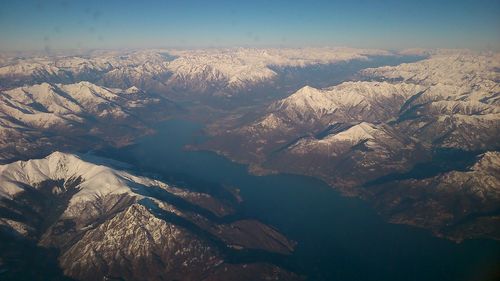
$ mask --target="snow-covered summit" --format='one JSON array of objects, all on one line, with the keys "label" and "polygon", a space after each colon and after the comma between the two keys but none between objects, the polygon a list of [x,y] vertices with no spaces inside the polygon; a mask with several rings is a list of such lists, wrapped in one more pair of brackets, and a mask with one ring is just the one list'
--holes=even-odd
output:
[{"label": "snow-covered summit", "polygon": [[348,129],[337,134],[330,135],[322,140],[326,142],[330,142],[347,141],[356,144],[363,141],[374,139],[374,133],[378,130],[371,124],[366,122],[362,122],[353,126]]},{"label": "snow-covered summit", "polygon": [[318,120],[324,117],[332,118],[335,117],[337,121],[362,121],[366,119],[379,121],[390,118],[396,113],[405,100],[423,90],[425,88],[418,85],[403,83],[392,84],[385,82],[367,82],[358,81],[354,82],[346,82],[333,87],[322,89],[318,89],[308,86],[302,88],[293,94],[286,98],[276,102],[267,110],[275,116],[279,116],[293,122],[301,122],[305,120]]},{"label": "snow-covered summit", "polygon": [[149,187],[160,188],[181,197],[203,197],[202,193],[188,192],[155,179],[134,175],[126,170],[131,167],[123,163],[90,155],[78,155],[56,151],[41,159],[33,159],[25,161],[18,161],[0,166],[0,196],[11,199],[33,187],[40,188],[45,181],[63,181],[63,187],[55,185],[51,192],[56,194],[68,191],[64,189],[72,188],[78,190],[71,198],[66,209],[67,216],[74,216],[80,207],[97,199],[117,195],[125,195],[138,199],[145,198],[144,194],[148,192],[143,190]]},{"label": "snow-covered summit", "polygon": [[90,200],[96,196],[102,196],[110,194],[132,193],[131,187],[136,184],[148,186],[164,186],[166,185],[155,180],[134,176],[124,171],[116,170],[108,166],[94,163],[87,161],[76,155],[60,152],[55,152],[42,159],[36,159],[25,161],[19,161],[4,165],[0,165],[0,195],[4,196],[11,197],[24,190],[25,186],[35,186],[39,183],[49,180],[62,180],[67,181],[72,180],[81,179],[81,183],[77,186],[81,189],[74,197],[74,200]]}]

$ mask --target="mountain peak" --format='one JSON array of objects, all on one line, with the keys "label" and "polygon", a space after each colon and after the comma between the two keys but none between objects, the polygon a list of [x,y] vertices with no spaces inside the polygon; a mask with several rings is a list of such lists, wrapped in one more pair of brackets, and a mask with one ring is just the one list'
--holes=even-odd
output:
[{"label": "mountain peak", "polygon": [[[21,89],[26,92],[35,92],[38,94],[45,94],[50,93],[55,91],[55,89],[54,85],[51,84],[46,82],[43,82],[43,83],[31,85],[27,85],[17,89],[20,89]],[[17,90],[16,89],[12,89],[15,90]]]},{"label": "mountain peak", "polygon": [[305,85],[297,91],[296,90],[296,94],[316,94],[322,91],[320,91],[320,90],[311,86],[307,85]]},{"label": "mountain peak", "polygon": [[44,158],[44,159],[51,160],[59,160],[66,159],[70,157],[78,158],[79,159],[76,155],[64,152],[59,151],[55,151],[53,152]]},{"label": "mountain peak", "polygon": [[84,200],[97,194],[116,193],[127,193],[131,191],[128,183],[135,179],[140,182],[149,182],[137,177],[132,176],[125,172],[84,160],[76,155],[57,151],[41,159],[34,159],[26,161],[18,161],[10,164],[0,165],[0,182],[9,183],[0,187],[0,194],[5,194],[9,197],[14,195],[24,190],[25,185],[34,185],[49,180],[63,180],[65,181],[78,178],[82,178],[81,191],[73,198],[79,198]]},{"label": "mountain peak", "polygon": [[106,88],[92,83],[88,81],[82,81],[72,84],[60,85],[60,86],[65,88],[72,89],[78,88],[80,90],[88,90],[101,93],[105,92],[109,92],[110,91]]},{"label": "mountain peak", "polygon": [[125,93],[130,94],[136,94],[140,92],[141,92],[141,90],[135,86],[131,86],[133,87],[128,87],[130,88],[126,89]]},{"label": "mountain peak", "polygon": [[485,170],[494,169],[500,172],[500,152],[496,151],[487,151],[479,156],[479,160],[476,163],[472,168],[472,170]]},{"label": "mountain peak", "polygon": [[372,135],[378,130],[371,124],[366,122],[362,122],[358,124],[351,127],[346,130],[336,134],[333,134],[324,139],[328,140],[343,141],[349,141],[354,143],[358,143],[364,141],[376,138]]},{"label": "mountain peak", "polygon": [[315,114],[320,114],[321,110],[331,109],[335,107],[334,102],[330,97],[327,97],[323,91],[310,86],[305,86],[300,89],[288,97],[277,102],[273,107],[278,108],[288,108],[291,110],[300,112],[305,113],[310,111]]}]

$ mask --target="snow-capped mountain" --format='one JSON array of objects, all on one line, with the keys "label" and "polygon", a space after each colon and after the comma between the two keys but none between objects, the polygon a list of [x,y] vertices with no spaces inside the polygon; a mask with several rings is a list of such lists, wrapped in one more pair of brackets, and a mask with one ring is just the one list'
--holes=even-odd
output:
[{"label": "snow-capped mountain", "polygon": [[[372,198],[373,190],[366,186],[379,179],[409,172],[420,162],[432,163],[443,150],[452,150],[458,155],[498,150],[500,146],[498,139],[500,128],[500,107],[498,103],[500,58],[498,54],[448,50],[430,52],[431,57],[417,62],[363,70],[360,74],[362,81],[353,81],[322,89],[306,86],[287,97],[271,104],[267,109],[252,120],[246,116],[241,120],[232,120],[234,125],[218,128],[217,124],[210,128],[213,139],[203,147],[214,150],[235,160],[250,164],[252,172],[260,173],[282,171],[316,176],[326,181],[346,194]],[[393,193],[400,194],[397,187]],[[481,235],[479,230],[473,235]]]},{"label": "snow-capped mountain", "polygon": [[[171,109],[168,101],[158,96],[147,94],[134,86],[125,90],[98,86],[89,82],[80,82],[73,84],[54,84],[44,83],[16,88],[10,90],[0,91],[0,144],[0,149],[3,161],[21,156],[29,156],[35,150],[46,145],[52,141],[51,146],[58,144],[61,138],[68,138],[79,135],[85,135],[99,138],[104,137],[104,129],[114,126],[113,130],[107,130],[105,138],[112,140],[113,136],[121,136],[126,144],[126,131],[133,128],[144,131],[146,127],[142,120],[155,116],[143,116],[145,112],[156,107],[161,107],[165,110]],[[35,141],[29,141],[35,137]]]},{"label": "snow-capped mountain", "polygon": [[292,142],[302,137],[326,134],[331,128],[342,130],[353,124],[367,122],[375,124],[395,120],[406,100],[420,92],[423,88],[417,85],[402,83],[392,84],[385,82],[358,82],[346,82],[336,86],[324,89],[316,89],[309,86],[304,87],[288,97],[271,104],[264,115],[253,122],[223,133],[225,137],[238,138],[237,142],[249,147],[253,156],[262,157],[276,150],[281,150]]},{"label": "snow-capped mountain", "polygon": [[124,90],[118,89],[111,89],[98,86],[88,82],[81,82],[74,84],[52,84],[44,83],[36,85],[17,88],[1,92],[2,103],[1,107],[4,118],[8,116],[12,121],[34,128],[49,128],[52,126],[62,125],[68,121],[79,122],[83,121],[85,115],[90,115],[94,116],[98,119],[102,118],[125,119],[131,116],[127,108],[144,107],[151,103],[159,103],[158,99],[143,96],[139,99],[139,92],[135,89]]},{"label": "snow-capped mountain", "polygon": [[497,134],[500,129],[500,109],[498,99],[498,93],[500,89],[498,68],[500,67],[500,55],[490,53],[477,55],[469,52],[454,52],[448,51],[419,62],[391,67],[384,67],[364,70],[363,74],[374,79],[397,80],[424,86],[426,90],[411,98],[402,109],[397,126],[401,131],[407,134],[443,147],[471,150],[498,148]]},{"label": "snow-capped mountain", "polygon": [[378,122],[392,118],[397,113],[397,109],[411,96],[422,90],[421,86],[402,83],[398,84],[394,84],[374,82],[346,82],[337,86],[325,89],[317,89],[307,86],[299,90],[290,96],[272,105],[271,110],[287,116],[283,119],[287,119],[305,121],[313,121],[325,118],[333,119],[339,121],[372,120]]},{"label": "snow-capped mountain", "polygon": [[89,155],[77,155],[55,152],[45,158],[26,161],[20,161],[0,166],[0,230],[36,242],[43,247],[54,247],[60,250],[59,264],[66,275],[81,280],[95,280],[103,277],[133,279],[163,280],[167,278],[181,278],[185,280],[199,280],[208,275],[219,280],[231,280],[232,276],[241,273],[249,276],[247,280],[264,276],[278,280],[297,280],[296,276],[271,264],[261,263],[249,264],[224,261],[239,251],[250,251],[254,249],[284,254],[293,250],[293,245],[283,236],[273,229],[255,220],[223,219],[235,211],[233,203],[220,201],[208,194],[195,192],[166,184],[158,180],[134,175],[124,169],[131,168],[121,163]]}]

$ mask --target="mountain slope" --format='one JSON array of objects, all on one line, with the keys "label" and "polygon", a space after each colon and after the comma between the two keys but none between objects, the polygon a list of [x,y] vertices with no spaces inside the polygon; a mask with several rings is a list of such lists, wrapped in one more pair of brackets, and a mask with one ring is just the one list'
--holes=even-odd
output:
[{"label": "mountain slope", "polygon": [[487,152],[478,156],[474,164],[462,171],[452,171],[440,173],[436,176],[416,179],[404,179],[378,185],[371,186],[377,198],[377,208],[386,216],[390,217],[392,222],[414,225],[431,229],[437,234],[451,237],[455,240],[460,241],[464,239],[476,237],[499,238],[500,234],[498,226],[500,222],[500,159],[500,152]]},{"label": "mountain slope", "polygon": [[[0,166],[0,231],[34,241],[43,247],[53,247],[59,250],[59,264],[66,275],[79,280],[93,280],[105,278],[120,278],[124,280],[163,280],[167,279],[200,280],[208,276],[228,280],[224,276],[252,270],[248,280],[259,278],[275,278],[271,280],[295,280],[296,276],[270,264],[237,262],[238,252],[266,251],[271,253],[286,254],[293,250],[293,244],[275,230],[254,220],[225,219],[225,215],[235,212],[230,202],[223,203],[207,194],[193,192],[166,184],[157,180],[133,175],[123,169],[128,167],[122,164],[93,156],[79,156],[56,152],[43,159],[16,162]],[[255,260],[260,261],[257,254]]]}]

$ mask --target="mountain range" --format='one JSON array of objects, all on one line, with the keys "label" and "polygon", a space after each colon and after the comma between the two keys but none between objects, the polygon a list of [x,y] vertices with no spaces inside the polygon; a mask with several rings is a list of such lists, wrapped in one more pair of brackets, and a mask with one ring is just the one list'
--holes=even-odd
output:
[{"label": "mountain range", "polygon": [[0,56],[0,241],[0,275],[0,279],[17,280],[174,280],[304,280],[285,259],[294,253],[296,244],[272,226],[243,214],[244,199],[231,187],[220,192],[196,191],[187,186],[171,184],[150,171],[139,172],[136,166],[97,156],[92,151],[112,147],[133,146],[139,138],[155,133],[155,125],[170,118],[185,118],[203,123],[206,140],[186,148],[214,151],[236,162],[247,164],[250,172],[256,175],[287,173],[311,176],[322,180],[344,195],[362,198],[389,222],[424,228],[436,235],[458,242],[475,238],[500,239],[500,57],[498,53],[461,50],[408,50],[400,52],[343,48],[264,49],[235,48],[229,49],[94,51],[78,54]]},{"label": "mountain range", "polygon": [[[289,172],[319,177],[345,194],[369,199],[392,221],[430,228],[436,233],[457,240],[484,235],[498,237],[497,227],[485,227],[485,216],[495,221],[499,215],[497,207],[483,212],[480,207],[486,201],[491,201],[493,206],[499,206],[496,190],[500,184],[496,176],[475,183],[478,189],[482,189],[485,197],[473,204],[459,199],[466,197],[468,182],[443,196],[433,193],[434,200],[423,208],[412,208],[432,192],[430,188],[422,188],[422,195],[408,197],[406,184],[412,186],[412,192],[417,193],[424,180],[431,180],[422,175],[415,179],[413,173],[422,173],[426,165],[440,167],[430,172],[437,173],[441,185],[452,185],[446,174],[481,167],[490,171],[498,169],[496,161],[491,161],[488,168],[478,164],[483,154],[495,159],[499,146],[498,135],[500,128],[499,79],[500,57],[493,53],[478,54],[473,52],[444,50],[434,52],[429,58],[416,62],[384,67],[363,69],[360,73],[360,79],[321,89],[305,86],[289,96],[270,104],[263,112],[232,121],[232,125],[219,126],[216,122],[208,131],[213,137],[211,141],[201,147],[214,150],[237,161],[250,164],[250,168],[254,173]],[[429,213],[446,213],[452,209],[454,213],[431,223],[424,217]],[[448,232],[449,227],[460,228],[465,219],[472,230],[457,234]],[[383,198],[389,192],[394,204],[381,204],[388,198]],[[402,180],[404,176],[421,183],[414,185]],[[469,173],[459,174],[455,177],[468,177]],[[377,189],[371,186],[377,182]]]}]

